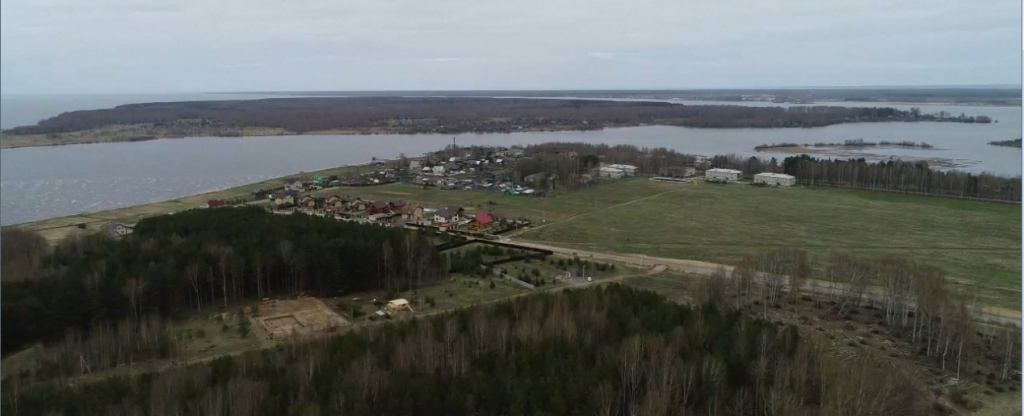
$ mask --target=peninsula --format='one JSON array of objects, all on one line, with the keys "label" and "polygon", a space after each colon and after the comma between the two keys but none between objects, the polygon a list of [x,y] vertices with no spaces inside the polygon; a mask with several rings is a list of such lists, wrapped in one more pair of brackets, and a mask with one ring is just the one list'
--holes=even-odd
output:
[{"label": "peninsula", "polygon": [[593,130],[644,125],[663,125],[702,128],[774,128],[819,127],[843,123],[936,121],[970,123],[990,123],[990,117],[952,117],[945,114],[924,114],[919,109],[903,110],[887,107],[855,108],[833,106],[755,107],[736,105],[686,105],[658,102],[633,102],[563,99],[529,99],[462,97],[315,97],[311,98],[280,98],[252,100],[154,103],[124,105],[108,109],[69,112],[41,121],[35,125],[4,130],[0,144],[4,148],[108,142],[123,142],[200,136],[231,137],[285,135],[417,134],[502,133],[537,131]]}]

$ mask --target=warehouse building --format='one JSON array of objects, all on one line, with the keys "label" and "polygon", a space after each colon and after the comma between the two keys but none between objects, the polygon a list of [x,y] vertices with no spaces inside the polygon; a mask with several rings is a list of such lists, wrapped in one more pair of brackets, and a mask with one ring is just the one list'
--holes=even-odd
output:
[{"label": "warehouse building", "polygon": [[740,177],[742,172],[738,170],[730,169],[710,169],[705,172],[705,180],[721,181],[732,182],[738,181]]},{"label": "warehouse building", "polygon": [[785,174],[771,173],[761,173],[754,176],[753,184],[762,183],[771,186],[784,186],[788,187],[796,184],[796,178],[793,176]]}]

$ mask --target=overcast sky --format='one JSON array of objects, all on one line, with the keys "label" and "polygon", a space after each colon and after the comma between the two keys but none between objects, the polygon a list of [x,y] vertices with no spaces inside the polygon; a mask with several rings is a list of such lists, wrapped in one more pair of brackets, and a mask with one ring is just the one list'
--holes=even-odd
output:
[{"label": "overcast sky", "polygon": [[0,4],[0,85],[4,94],[41,93],[113,93],[302,90],[593,89],[985,84],[1019,84],[1021,80],[1021,0],[761,0],[526,0],[504,1],[470,0],[2,0]]}]

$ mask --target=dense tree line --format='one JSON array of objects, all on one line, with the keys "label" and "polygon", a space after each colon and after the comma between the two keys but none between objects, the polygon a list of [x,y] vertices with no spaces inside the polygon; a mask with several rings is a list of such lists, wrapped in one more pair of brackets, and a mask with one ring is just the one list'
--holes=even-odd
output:
[{"label": "dense tree line", "polygon": [[[513,169],[517,178],[522,178],[537,173],[548,173],[548,182],[539,184],[542,189],[552,188],[566,190],[573,190],[593,183],[598,179],[595,170],[603,164],[623,164],[635,166],[637,175],[663,175],[666,168],[675,168],[694,165],[696,157],[665,148],[651,148],[632,145],[613,145],[576,142],[551,142],[541,144],[525,146],[524,151],[528,158],[516,160]],[[580,177],[584,174],[592,174],[591,181],[585,181]]]},{"label": "dense tree line", "polygon": [[888,108],[858,108],[829,106],[769,107],[687,105],[656,102],[618,102],[614,101],[471,98],[357,97],[353,98],[288,98],[253,100],[130,104],[108,109],[69,112],[41,121],[37,125],[18,127],[4,131],[4,135],[35,134],[52,134],[86,130],[112,125],[152,124],[156,127],[181,127],[181,134],[204,134],[227,127],[254,127],[279,128],[298,133],[328,130],[350,130],[410,133],[514,132],[524,129],[558,129],[589,130],[610,127],[657,124],[707,128],[755,128],[814,127],[853,122],[918,121],[945,121],[972,122],[977,121]]},{"label": "dense tree line", "polygon": [[783,172],[797,177],[798,183],[813,186],[829,186],[876,190],[906,193],[916,193],[959,198],[972,198],[1002,201],[1021,202],[1021,176],[1009,178],[984,173],[979,175],[958,171],[939,171],[931,169],[927,163],[922,161],[910,162],[895,160],[876,162],[867,162],[863,159],[838,160],[814,158],[806,155],[788,157],[783,160]]},{"label": "dense tree line", "polygon": [[695,308],[672,303],[657,295],[615,286],[532,296],[491,306],[480,306],[433,318],[369,328],[359,332],[216,360],[210,363],[131,378],[116,377],[74,387],[54,384],[20,387],[15,377],[4,379],[2,410],[6,415],[69,414],[138,415],[147,414],[211,415],[467,414],[482,415],[810,415],[926,415],[927,400],[918,383],[902,371],[862,358],[848,362],[832,353],[826,343],[802,336],[796,328],[781,326],[708,304]]},{"label": "dense tree line", "polygon": [[990,145],[1008,147],[1022,148],[1022,138],[1012,140],[996,141],[989,142]]},{"label": "dense tree line", "polygon": [[[277,216],[252,207],[197,210],[146,219],[137,224],[135,233],[118,240],[99,234],[63,241],[47,253],[38,248],[17,253],[7,252],[21,249],[5,230],[3,237],[4,261],[2,296],[3,352],[8,353],[31,342],[57,340],[69,329],[87,330],[98,324],[126,319],[136,325],[149,315],[165,317],[228,306],[240,300],[303,292],[311,295],[330,296],[349,290],[403,290],[443,278],[438,255],[425,236],[403,230],[360,225],[312,216]],[[27,239],[20,233],[13,238]]]}]

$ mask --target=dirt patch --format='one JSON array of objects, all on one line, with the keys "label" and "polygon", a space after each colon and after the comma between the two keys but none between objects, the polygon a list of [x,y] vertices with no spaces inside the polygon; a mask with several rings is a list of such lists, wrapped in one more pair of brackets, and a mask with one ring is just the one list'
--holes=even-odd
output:
[{"label": "dirt patch", "polygon": [[304,335],[316,332],[325,331],[342,326],[349,325],[349,322],[332,310],[319,299],[311,298],[299,298],[301,299],[269,301],[260,305],[259,314],[255,318],[271,340],[297,335]]}]

